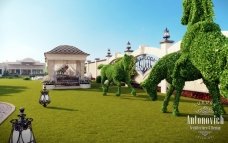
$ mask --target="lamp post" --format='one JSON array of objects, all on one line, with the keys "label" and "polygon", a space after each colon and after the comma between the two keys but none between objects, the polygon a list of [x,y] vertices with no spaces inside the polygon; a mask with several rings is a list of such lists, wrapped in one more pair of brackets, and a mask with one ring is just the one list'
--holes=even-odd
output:
[{"label": "lamp post", "polygon": [[24,108],[20,108],[20,114],[18,115],[19,119],[13,119],[10,121],[12,124],[12,128],[9,140],[9,143],[36,143],[36,142],[33,131],[32,130],[32,123],[30,123],[34,120],[31,118],[25,118],[26,114],[24,114]]},{"label": "lamp post", "polygon": [[45,85],[42,91],[41,90],[41,94],[40,98],[39,103],[45,107],[47,106],[47,103],[48,105],[51,101],[50,98],[48,94],[48,90],[47,90]]}]

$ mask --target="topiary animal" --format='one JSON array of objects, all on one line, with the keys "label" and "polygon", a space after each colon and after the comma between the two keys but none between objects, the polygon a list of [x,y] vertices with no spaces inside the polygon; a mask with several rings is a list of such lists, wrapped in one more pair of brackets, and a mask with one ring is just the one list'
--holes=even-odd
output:
[{"label": "topiary animal", "polygon": [[131,94],[135,96],[136,94],[136,92],[134,88],[132,87],[131,82],[131,74],[135,68],[135,59],[133,56],[125,54],[123,58],[117,60],[114,64],[104,65],[99,65],[98,69],[101,69],[101,82],[103,90],[103,95],[107,95],[108,90],[111,82],[113,82],[117,85],[118,89],[116,93],[116,96],[120,96],[121,92],[121,82],[122,82],[126,83],[131,90]]},{"label": "topiary animal", "polygon": [[[213,108],[215,116],[220,116],[222,113],[222,107],[220,101],[220,94],[227,98],[228,96],[228,80],[227,76],[228,70],[228,40],[221,32],[219,25],[213,22],[213,14],[214,16],[213,8],[213,4],[211,0],[184,0],[183,4],[184,12],[182,19],[182,24],[187,25],[187,31],[182,41],[181,46],[182,55],[175,64],[173,75],[173,85],[178,86],[178,78],[180,75],[179,71],[186,63],[186,61],[190,61],[200,72],[204,78],[204,82],[207,86],[209,91],[213,98]],[[218,88],[220,83],[220,89]]]},{"label": "topiary animal", "polygon": [[[186,62],[185,66],[182,66],[179,72],[180,75],[177,80],[178,80],[178,85],[176,88],[172,83],[173,79],[171,75],[172,75],[175,64],[176,61],[180,58],[181,54],[181,52],[174,52],[163,57],[155,64],[150,73],[147,79],[142,82],[141,85],[147,92],[153,101],[157,99],[157,86],[164,78],[170,84],[169,88],[163,103],[162,112],[167,112],[167,108],[170,98],[170,97],[173,93],[175,89],[176,90],[176,94],[173,105],[173,114],[175,115],[179,115],[179,108],[178,110],[179,101],[183,88],[185,84],[185,81],[191,81],[196,80],[202,78],[202,76],[200,72],[190,63],[192,62],[186,61]],[[225,110],[222,111],[225,112]]]}]

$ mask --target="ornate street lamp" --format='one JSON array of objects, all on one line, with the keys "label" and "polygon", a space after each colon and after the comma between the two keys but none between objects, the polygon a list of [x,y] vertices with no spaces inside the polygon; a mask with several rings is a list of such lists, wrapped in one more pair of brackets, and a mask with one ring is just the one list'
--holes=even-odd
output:
[{"label": "ornate street lamp", "polygon": [[20,108],[20,114],[18,115],[19,119],[13,119],[10,121],[12,124],[12,128],[9,140],[9,143],[36,143],[36,142],[33,131],[32,130],[32,124],[30,123],[34,120],[31,118],[25,118],[26,114],[24,114],[24,108]]},{"label": "ornate street lamp", "polygon": [[129,55],[134,51],[132,50],[131,49],[131,45],[129,41],[128,41],[126,49],[124,52],[125,52],[125,54]]},{"label": "ornate street lamp", "polygon": [[41,90],[41,94],[40,98],[39,103],[45,107],[47,106],[47,103],[48,105],[51,101],[50,98],[48,94],[48,90],[47,90],[45,85],[42,91]]}]

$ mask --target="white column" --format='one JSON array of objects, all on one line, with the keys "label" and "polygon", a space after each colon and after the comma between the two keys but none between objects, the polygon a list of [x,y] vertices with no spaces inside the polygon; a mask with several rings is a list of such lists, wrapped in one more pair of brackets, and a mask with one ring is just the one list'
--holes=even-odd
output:
[{"label": "white column", "polygon": [[95,79],[97,77],[97,73],[98,69],[97,68],[97,60],[95,60]]},{"label": "white column", "polygon": [[78,61],[78,67],[79,67],[78,71],[81,77],[81,61]]},{"label": "white column", "polygon": [[81,64],[80,66],[80,61],[76,61],[76,76],[80,76],[78,74],[82,75],[81,74],[81,72],[80,74],[81,70],[80,68]]},{"label": "white column", "polygon": [[74,73],[75,71],[74,75],[76,75],[77,69],[77,60],[75,60],[74,63]]},{"label": "white column", "polygon": [[[173,43],[173,41],[163,41],[165,42],[160,42],[160,43],[161,48],[160,46],[162,54],[164,56],[168,54],[167,50]],[[167,91],[168,84],[166,80],[162,80],[161,83],[161,93],[166,93]]]},{"label": "white column", "polygon": [[166,80],[162,80],[160,86],[161,84],[161,93],[166,93],[167,91],[168,84]]},{"label": "white column", "polygon": [[48,74],[51,80],[55,80],[55,74],[54,71],[55,73],[54,69],[54,65],[55,65],[53,60],[48,60],[47,64],[48,62]]},{"label": "white column", "polygon": [[87,62],[86,74],[87,73],[89,73],[89,66],[90,62]]},{"label": "white column", "polygon": [[80,69],[81,75],[82,76],[84,76],[84,71],[85,73],[84,69],[85,65],[85,61],[83,60],[80,61],[81,67],[81,71]]}]

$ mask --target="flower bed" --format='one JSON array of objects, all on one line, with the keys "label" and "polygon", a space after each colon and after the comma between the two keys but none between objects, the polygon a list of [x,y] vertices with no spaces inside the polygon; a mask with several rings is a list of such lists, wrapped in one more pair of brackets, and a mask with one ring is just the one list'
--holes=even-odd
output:
[{"label": "flower bed", "polygon": [[[193,98],[196,99],[206,100],[211,101],[212,99],[212,98],[209,93],[205,93],[199,92],[190,91],[184,90],[186,91],[182,91],[182,96],[187,97]],[[227,105],[228,105],[228,99],[227,99],[223,97],[221,97],[221,103]]]},{"label": "flower bed", "polygon": [[80,80],[80,88],[91,88],[91,83],[89,82],[91,82],[88,78],[84,78]]},{"label": "flower bed", "polygon": [[58,86],[79,86],[79,77],[66,75],[57,75],[56,80],[56,81],[55,85]]},{"label": "flower bed", "polygon": [[57,75],[56,79],[56,83],[55,81],[50,81],[50,79],[48,80],[43,81],[43,86],[45,85],[47,89],[61,89],[78,88],[91,88],[91,84],[89,79],[88,78],[84,78],[80,80],[79,81],[79,77],[66,75]]},{"label": "flower bed", "polygon": [[91,84],[80,84],[80,88],[91,88]]},{"label": "flower bed", "polygon": [[43,85],[43,87],[46,86],[46,89],[50,90],[48,89],[54,89],[55,87],[55,85]]}]

